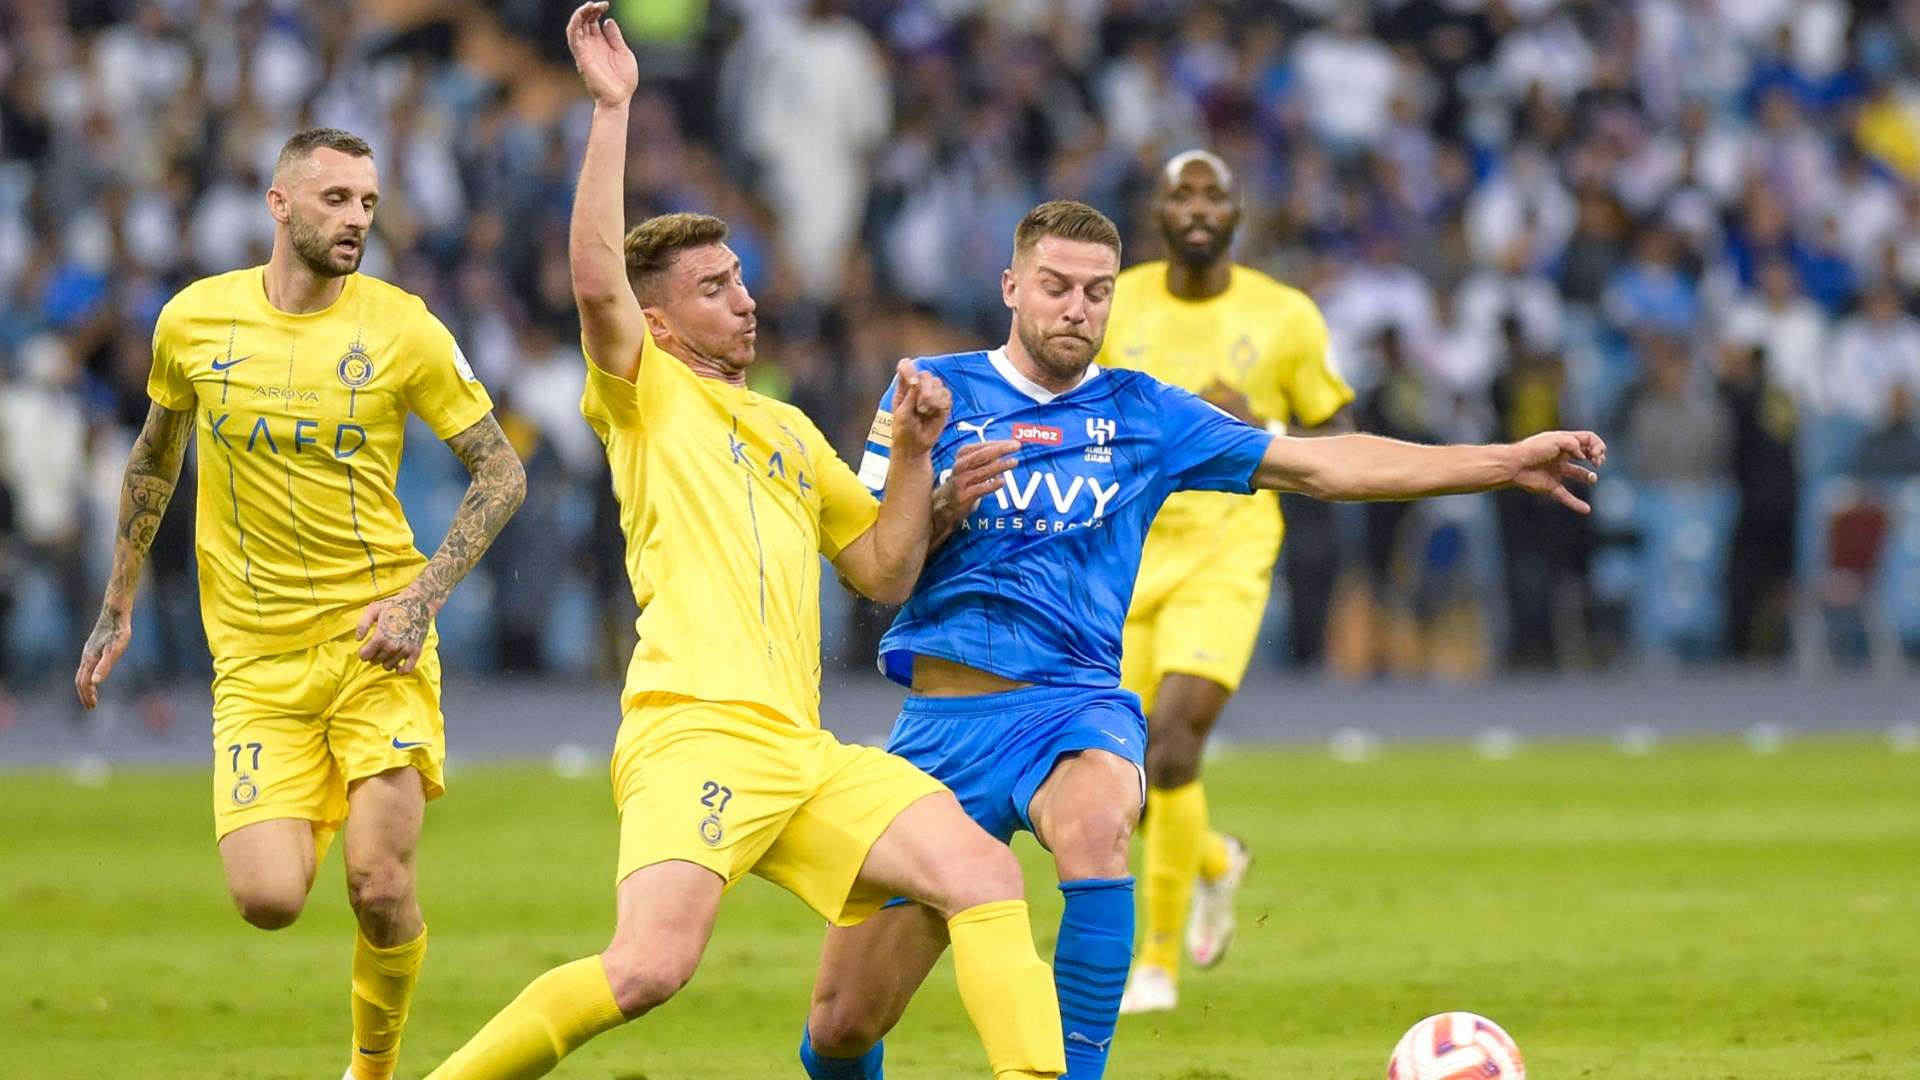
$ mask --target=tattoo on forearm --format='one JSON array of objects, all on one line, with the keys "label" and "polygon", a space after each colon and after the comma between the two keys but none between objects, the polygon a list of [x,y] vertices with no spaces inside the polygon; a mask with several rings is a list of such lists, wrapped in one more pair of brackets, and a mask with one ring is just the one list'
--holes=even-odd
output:
[{"label": "tattoo on forearm", "polygon": [[955,482],[951,478],[934,489],[931,502],[931,526],[929,542],[929,552],[938,548],[956,531],[965,514],[958,501]]},{"label": "tattoo on forearm", "polygon": [[449,446],[473,475],[470,485],[441,545],[412,586],[422,604],[412,610],[401,610],[401,602],[389,607],[380,621],[386,630],[389,617],[407,622],[406,632],[424,638],[427,622],[427,604],[438,606],[477,563],[524,500],[526,485],[525,470],[496,419],[491,414],[448,441]]},{"label": "tattoo on forearm", "polygon": [[129,455],[123,486],[112,571],[106,594],[109,607],[123,607],[131,600],[144,560],[152,544],[176,486],[194,416],[193,410],[175,411],[154,404]]}]

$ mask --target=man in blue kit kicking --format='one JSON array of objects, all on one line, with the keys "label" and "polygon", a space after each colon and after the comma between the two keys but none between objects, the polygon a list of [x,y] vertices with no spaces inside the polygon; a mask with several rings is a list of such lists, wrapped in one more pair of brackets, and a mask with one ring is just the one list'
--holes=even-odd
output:
[{"label": "man in blue kit kicking", "polygon": [[[1591,432],[1548,432],[1511,445],[1433,447],[1362,435],[1292,438],[1247,425],[1199,398],[1136,371],[1096,367],[1121,258],[1119,232],[1105,216],[1083,204],[1057,200],[1032,209],[1016,229],[1013,263],[1001,282],[1013,329],[1002,348],[917,361],[952,388],[953,410],[932,457],[944,491],[991,489],[973,504],[936,505],[935,529],[949,532],[881,646],[880,667],[910,690],[887,747],[951,787],[970,816],[1002,841],[1026,828],[1053,854],[1065,902],[1053,964],[1071,1080],[1097,1080],[1104,1072],[1131,957],[1135,912],[1127,846],[1143,802],[1146,724],[1138,697],[1119,688],[1121,636],[1147,529],[1163,500],[1174,491],[1278,489],[1338,500],[1391,500],[1519,486],[1586,512],[1565,481],[1593,482],[1606,448]],[[900,902],[856,926],[829,930],[800,1053],[814,1080],[882,1078],[881,1042],[947,944],[946,927],[936,912]],[[886,483],[891,387],[870,435],[860,479],[877,492]]]}]

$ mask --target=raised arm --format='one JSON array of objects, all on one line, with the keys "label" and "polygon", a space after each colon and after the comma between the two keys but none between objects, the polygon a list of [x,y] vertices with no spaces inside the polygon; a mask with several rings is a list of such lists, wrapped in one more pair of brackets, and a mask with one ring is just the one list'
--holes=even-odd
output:
[{"label": "raised arm", "polygon": [[1514,444],[1478,446],[1423,446],[1375,436],[1354,434],[1318,438],[1274,437],[1253,475],[1254,487],[1295,491],[1323,499],[1345,501],[1388,501],[1516,487],[1549,495],[1576,512],[1587,513],[1591,507],[1567,489],[1566,481],[1597,482],[1593,469],[1605,464],[1606,446],[1593,432],[1546,432]]},{"label": "raised arm", "polygon": [[840,576],[862,594],[881,603],[899,604],[908,598],[921,570],[929,545],[933,480],[931,452],[945,424],[951,405],[951,392],[934,374],[917,372],[911,360],[900,361],[892,408],[893,449],[887,472],[885,493],[874,525],[843,549],[833,563]]},{"label": "raised arm", "polygon": [[637,61],[614,21],[605,17],[610,4],[595,1],[578,7],[567,24],[567,40],[578,69],[595,103],[570,221],[569,252],[573,287],[587,349],[594,363],[609,373],[630,381],[636,376],[646,325],[626,272],[624,250],[624,175],[630,100],[638,85]]},{"label": "raised arm", "polygon": [[492,413],[446,441],[471,474],[470,484],[441,544],[422,572],[400,593],[368,606],[360,621],[357,635],[366,639],[359,652],[361,658],[396,672],[410,672],[420,657],[431,622],[458,583],[471,571],[524,500],[527,485],[524,467]]},{"label": "raised arm", "polygon": [[84,646],[74,685],[80,701],[89,710],[97,705],[98,689],[124,652],[130,638],[132,609],[142,567],[176,486],[194,416],[192,407],[181,412],[155,404],[151,408],[131,451],[124,474],[111,571],[99,616]]}]

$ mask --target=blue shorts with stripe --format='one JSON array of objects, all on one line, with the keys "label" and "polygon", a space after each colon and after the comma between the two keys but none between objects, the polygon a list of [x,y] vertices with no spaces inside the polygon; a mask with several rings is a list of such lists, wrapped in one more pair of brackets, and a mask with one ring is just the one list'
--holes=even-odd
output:
[{"label": "blue shorts with stripe", "polygon": [[1035,686],[996,694],[955,697],[908,696],[886,748],[950,787],[971,818],[1004,843],[1018,830],[1034,831],[1027,806],[1062,756],[1095,748],[1120,755],[1144,772],[1147,726],[1138,696],[1123,689]]}]

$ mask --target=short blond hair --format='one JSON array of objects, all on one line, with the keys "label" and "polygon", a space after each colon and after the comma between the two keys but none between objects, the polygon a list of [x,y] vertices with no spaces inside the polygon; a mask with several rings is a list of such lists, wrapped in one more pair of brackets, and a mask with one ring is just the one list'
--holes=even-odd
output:
[{"label": "short blond hair", "polygon": [[681,251],[725,242],[729,235],[729,228],[723,220],[709,215],[681,212],[655,216],[642,222],[627,233],[623,244],[626,270],[638,298],[644,303],[656,302],[661,278]]},{"label": "short blond hair", "polygon": [[1036,206],[1025,215],[1016,228],[1014,236],[1014,253],[1017,258],[1031,251],[1041,238],[1051,236],[1071,241],[1099,244],[1110,248],[1118,259],[1121,253],[1121,237],[1118,229],[1108,217],[1095,208],[1076,200],[1051,200]]}]

